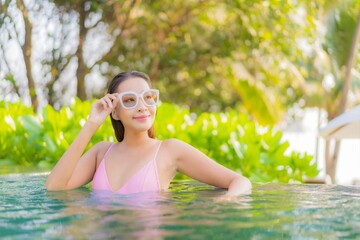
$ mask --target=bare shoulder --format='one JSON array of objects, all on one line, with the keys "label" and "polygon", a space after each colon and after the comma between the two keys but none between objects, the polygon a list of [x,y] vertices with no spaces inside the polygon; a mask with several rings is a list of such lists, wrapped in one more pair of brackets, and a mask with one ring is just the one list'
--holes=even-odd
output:
[{"label": "bare shoulder", "polygon": [[190,145],[181,140],[175,138],[171,138],[171,139],[164,140],[162,144],[163,146],[163,148],[168,149],[172,151],[184,148],[186,148],[186,146],[190,146]]},{"label": "bare shoulder", "polygon": [[97,163],[99,163],[104,156],[106,152],[112,144],[114,144],[115,143],[111,142],[102,141],[97,143],[90,149],[95,152],[94,153],[96,156]]},{"label": "bare shoulder", "polygon": [[189,144],[181,140],[175,138],[171,138],[163,141],[162,146],[163,151],[167,152],[168,153],[172,156],[176,158],[182,155],[189,150],[193,149],[193,147]]},{"label": "bare shoulder", "polygon": [[107,148],[111,146],[111,145],[115,143],[112,142],[102,141],[97,143],[92,147],[99,149]]}]

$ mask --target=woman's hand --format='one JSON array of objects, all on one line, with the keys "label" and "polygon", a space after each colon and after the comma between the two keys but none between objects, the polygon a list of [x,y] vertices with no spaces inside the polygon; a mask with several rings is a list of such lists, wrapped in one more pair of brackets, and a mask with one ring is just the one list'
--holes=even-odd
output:
[{"label": "woman's hand", "polygon": [[212,200],[217,203],[237,203],[239,204],[238,207],[246,209],[247,208],[251,208],[251,203],[253,200],[251,196],[247,194],[243,195],[233,195],[223,194],[219,196],[217,196]]},{"label": "woman's hand", "polygon": [[239,199],[245,200],[243,199],[245,198],[239,198],[239,196],[244,196],[248,195],[252,193],[252,185],[250,181],[245,177],[240,175],[232,181],[228,189],[227,193],[220,196],[216,198],[215,199],[216,202],[234,202],[239,201]]},{"label": "woman's hand", "polygon": [[241,195],[246,194],[251,194],[252,189],[252,185],[248,178],[244,177],[245,176],[238,175],[238,177],[234,178],[231,182],[228,188],[228,193],[227,191],[226,195],[231,196]]},{"label": "woman's hand", "polygon": [[49,175],[46,182],[46,188],[49,190],[61,190],[77,188],[86,184],[92,180],[95,171],[98,151],[100,145],[96,145],[93,147],[83,155],[83,153],[86,147],[93,135],[105,120],[108,115],[115,109],[118,103],[118,93],[108,94],[94,103],[92,106],[87,122],[83,127],[78,135],[57,163]]},{"label": "woman's hand", "polygon": [[118,93],[114,93],[112,94],[107,94],[102,98],[97,101],[93,104],[87,121],[95,124],[99,126],[104,122],[109,114],[115,109],[118,104]]}]

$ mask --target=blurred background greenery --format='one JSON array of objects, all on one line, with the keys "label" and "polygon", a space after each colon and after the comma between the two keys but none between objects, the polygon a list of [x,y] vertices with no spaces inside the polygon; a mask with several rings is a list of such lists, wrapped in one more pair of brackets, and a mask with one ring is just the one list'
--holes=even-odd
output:
[{"label": "blurred background greenery", "polygon": [[[360,0],[276,1],[221,0],[152,1],[126,0],[122,1],[56,0],[0,0],[0,49],[1,133],[0,140],[1,147],[0,166],[27,165],[49,168],[57,161],[85,120],[88,108],[93,98],[101,97],[112,77],[120,71],[138,70],[147,73],[161,93],[161,100],[172,104],[163,104],[159,110],[158,122],[167,122],[156,127],[160,138],[177,137],[191,143],[218,161],[258,181],[303,181],[316,175],[315,166],[311,156],[295,153],[285,156],[286,142],[281,142],[281,132],[274,130],[288,116],[294,119],[298,118],[296,109],[315,107],[325,110],[329,120],[343,112],[349,107],[360,103],[360,57],[358,43],[360,24]],[[328,155],[326,171],[334,181],[337,151],[336,143],[333,150],[327,147]],[[94,136],[93,142],[101,140],[113,140],[110,126],[104,126],[103,135]]]}]

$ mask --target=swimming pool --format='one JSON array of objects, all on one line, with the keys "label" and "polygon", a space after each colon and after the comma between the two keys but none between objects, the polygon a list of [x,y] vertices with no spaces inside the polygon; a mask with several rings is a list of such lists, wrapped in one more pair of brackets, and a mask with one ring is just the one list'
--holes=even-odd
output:
[{"label": "swimming pool", "polygon": [[19,239],[103,239],[108,238],[131,239],[135,238],[146,239],[306,239],[360,239],[360,186],[301,185],[289,184],[255,184],[252,194],[238,197],[232,202],[221,202],[217,200],[225,191],[193,181],[174,181],[169,192],[163,193],[148,193],[125,195],[94,193],[86,188],[57,192],[47,192],[44,186],[46,177],[44,174],[19,174],[17,175],[0,175],[0,238]]}]

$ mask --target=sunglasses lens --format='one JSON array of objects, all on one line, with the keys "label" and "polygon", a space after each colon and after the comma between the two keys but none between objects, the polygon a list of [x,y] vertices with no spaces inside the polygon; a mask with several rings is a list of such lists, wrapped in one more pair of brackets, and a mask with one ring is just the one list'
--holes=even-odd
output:
[{"label": "sunglasses lens", "polygon": [[137,96],[135,94],[129,93],[127,94],[126,94],[121,97],[121,101],[122,101],[124,107],[127,108],[132,108],[136,106],[137,104]]},{"label": "sunglasses lens", "polygon": [[155,106],[157,104],[159,96],[158,97],[158,92],[156,91],[151,90],[149,91],[144,92],[143,97],[145,104],[149,106]]}]

